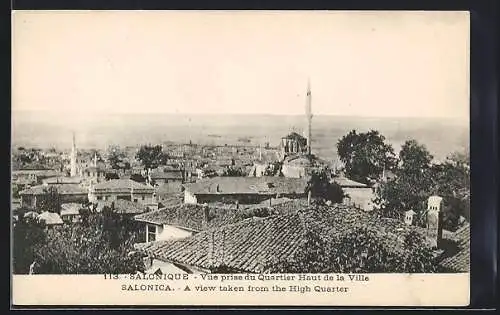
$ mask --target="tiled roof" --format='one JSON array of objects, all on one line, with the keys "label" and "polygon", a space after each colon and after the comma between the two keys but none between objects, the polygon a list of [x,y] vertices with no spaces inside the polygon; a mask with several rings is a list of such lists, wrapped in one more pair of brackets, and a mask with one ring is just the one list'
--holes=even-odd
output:
[{"label": "tiled roof", "polygon": [[342,187],[357,188],[365,188],[369,187],[365,184],[357,182],[345,177],[336,177],[331,180],[336,183]]},{"label": "tiled roof", "polygon": [[44,183],[49,184],[78,184],[82,182],[82,179],[79,177],[68,177],[60,176],[58,177],[51,177],[44,180],[43,181]]},{"label": "tiled roof", "polygon": [[163,170],[165,171],[158,170],[154,170],[156,171],[152,171],[150,175],[151,179],[177,179],[182,180],[183,178],[183,174],[182,170]]},{"label": "tiled roof", "polygon": [[63,203],[65,204],[61,204],[61,209],[60,214],[61,216],[68,215],[79,215],[79,211],[82,207],[82,205],[77,203]]},{"label": "tiled roof", "polygon": [[114,201],[97,201],[97,207],[100,211],[105,206],[111,208],[114,206],[113,212],[121,214],[141,214],[148,211],[147,207],[139,203],[133,202],[128,200],[118,199]]},{"label": "tiled roof", "polygon": [[36,181],[32,179],[26,178],[18,178],[14,180],[13,179],[12,183],[18,185],[30,185],[35,183]]},{"label": "tiled roof", "polygon": [[469,272],[470,266],[470,225],[466,224],[454,233],[449,239],[455,242],[457,247],[457,251],[449,256],[445,251],[445,258],[440,261],[440,267],[447,271],[458,272]]},{"label": "tiled roof", "polygon": [[33,174],[39,176],[52,177],[62,175],[60,174],[62,173],[55,170],[50,169],[46,170],[18,170],[12,171],[12,173],[14,176],[19,175],[26,175]]},{"label": "tiled roof", "polygon": [[236,223],[205,230],[185,239],[163,241],[141,244],[136,244],[138,249],[147,252],[160,260],[193,266],[206,269],[223,265],[235,270],[249,272],[265,272],[267,266],[274,261],[290,259],[297,249],[306,231],[314,230],[331,235],[341,235],[357,226],[370,226],[387,233],[385,241],[393,247],[398,246],[393,244],[402,244],[403,236],[410,231],[417,229],[395,220],[378,218],[365,212],[340,206],[329,207],[311,208],[280,215],[274,215],[263,218],[249,218]]},{"label": "tiled roof", "polygon": [[303,233],[302,224],[298,214],[284,217],[276,216],[265,218],[250,218],[235,224],[226,225],[219,228],[204,231],[187,238],[176,241],[162,241],[144,244],[140,249],[151,253],[158,259],[209,269],[214,266],[226,265],[231,268],[243,271],[256,272],[262,272],[270,259],[278,255],[284,258],[292,255],[296,251]]},{"label": "tiled roof", "polygon": [[46,225],[53,225],[62,224],[64,223],[61,218],[57,213],[46,212],[43,212],[38,216],[38,220],[45,222]]},{"label": "tiled roof", "polygon": [[192,193],[197,194],[304,194],[307,183],[304,179],[296,178],[274,177],[215,177],[184,185],[185,188]]},{"label": "tiled roof", "polygon": [[176,193],[178,194],[173,194],[160,196],[159,201],[161,204],[160,208],[161,207],[167,207],[179,205],[184,204],[184,195],[181,193]]},{"label": "tiled roof", "polygon": [[291,133],[281,138],[284,139],[290,139],[295,140],[306,141],[306,138],[299,134],[295,132],[291,132]]},{"label": "tiled roof", "polygon": [[132,188],[136,192],[147,192],[154,193],[154,188],[129,179],[116,179],[112,180],[99,183],[93,186],[93,190],[96,192],[130,192]]},{"label": "tiled roof", "polygon": [[205,213],[202,205],[184,204],[168,207],[142,214],[135,217],[135,220],[160,225],[166,224],[198,231],[213,227],[217,227],[227,224],[236,222],[240,219],[236,213],[236,209],[229,209],[209,207],[209,220],[205,220]]},{"label": "tiled roof", "polygon": [[[89,193],[86,189],[77,184],[63,184],[54,186],[58,193],[64,195],[83,195]],[[39,185],[35,186],[22,191],[18,194],[23,195],[42,195],[47,193],[48,186],[44,185]]]},{"label": "tiled roof", "polygon": [[157,195],[161,197],[180,193],[182,192],[182,184],[178,182],[170,182],[168,183],[162,184],[157,187],[156,186],[156,191]]}]

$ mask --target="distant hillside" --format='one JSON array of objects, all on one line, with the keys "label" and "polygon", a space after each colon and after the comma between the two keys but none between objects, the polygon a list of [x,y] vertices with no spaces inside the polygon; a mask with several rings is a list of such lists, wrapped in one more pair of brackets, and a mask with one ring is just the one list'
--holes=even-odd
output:
[{"label": "distant hillside", "polygon": [[[257,145],[268,142],[272,145],[278,145],[281,137],[294,130],[301,134],[306,120],[301,116],[249,115],[207,115],[131,114],[83,116],[72,117],[67,115],[56,115],[48,113],[26,112],[14,112],[12,119],[12,141],[14,146],[70,148],[71,142],[71,131],[76,131],[77,145],[82,148],[104,148],[112,143],[124,146],[171,141],[175,142],[213,144],[238,144]],[[444,119],[372,118],[328,116],[314,116],[313,121],[313,152],[327,159],[336,158],[336,142],[350,130],[365,131],[372,129],[380,131],[397,150],[404,141],[412,138],[426,145],[434,156],[440,160],[453,151],[463,151],[469,144],[469,130],[466,124]],[[246,139],[250,141],[242,143],[240,139]]]}]

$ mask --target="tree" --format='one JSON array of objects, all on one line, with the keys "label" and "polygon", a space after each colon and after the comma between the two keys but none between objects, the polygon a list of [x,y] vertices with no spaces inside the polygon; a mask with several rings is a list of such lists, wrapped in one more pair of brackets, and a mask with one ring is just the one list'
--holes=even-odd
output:
[{"label": "tree", "polygon": [[311,197],[317,200],[322,201],[330,201],[334,203],[340,203],[345,195],[340,185],[336,183],[330,183],[329,179],[325,170],[314,170],[311,174],[306,186],[305,191],[306,194],[311,193]]},{"label": "tree", "polygon": [[424,145],[420,145],[416,140],[409,140],[404,143],[399,154],[399,164],[395,169],[396,177],[388,182],[380,184],[376,190],[377,197],[376,202],[386,217],[400,218],[403,212],[411,209],[416,212],[417,223],[423,224],[424,215],[426,207],[426,201],[430,194],[433,182],[432,179],[431,165],[432,157]]},{"label": "tree", "polygon": [[48,186],[50,187],[44,188],[44,193],[40,198],[39,208],[40,212],[45,212],[45,211],[49,212],[60,213],[62,200],[61,202],[61,196],[56,187],[52,186]]},{"label": "tree", "polygon": [[264,176],[273,176],[280,175],[281,173],[282,166],[282,162],[278,161],[276,161],[268,165],[267,166],[264,172]]},{"label": "tree", "polygon": [[324,238],[321,234],[314,230],[308,230],[298,245],[298,249],[292,257],[285,260],[278,259],[273,257],[265,268],[265,271],[271,273],[328,273],[331,267],[330,263],[329,250],[330,246],[328,240]]},{"label": "tree", "polygon": [[119,179],[119,175],[117,173],[111,172],[106,172],[105,175],[105,179],[108,180]]},{"label": "tree", "polygon": [[112,169],[130,169],[130,163],[125,160],[126,156],[125,152],[123,152],[119,146],[115,145],[112,145],[108,147],[107,152],[107,160],[109,164],[110,164]]},{"label": "tree", "polygon": [[13,250],[12,254],[13,262],[13,272],[16,274],[28,274],[30,264],[35,260],[35,247],[46,242],[46,236],[42,225],[36,220],[29,217],[25,217],[23,213],[19,213],[19,218],[12,230],[13,242]]},{"label": "tree", "polygon": [[433,182],[432,193],[442,196],[444,200],[443,217],[443,222],[444,228],[453,231],[457,229],[459,225],[459,219],[461,215],[468,220],[470,219],[470,169],[467,160],[463,159],[454,153],[448,160],[441,164],[433,165],[431,169]]},{"label": "tree", "polygon": [[132,174],[130,177],[130,179],[137,182],[144,183],[146,182],[146,178],[140,174]]},{"label": "tree", "polygon": [[19,192],[23,189],[18,185],[14,184],[13,186],[12,184],[12,197],[13,199],[17,199],[20,198]]},{"label": "tree", "polygon": [[167,156],[162,150],[162,145],[142,145],[136,155],[136,159],[140,161],[143,165],[146,170],[156,168],[161,165],[165,164],[167,160]]},{"label": "tree", "polygon": [[415,140],[407,140],[403,145],[399,154],[399,166],[396,170],[400,173],[408,175],[409,174],[417,176],[425,172],[430,168],[433,157],[427,149],[424,144],[420,144]]},{"label": "tree", "polygon": [[298,249],[292,257],[285,260],[272,260],[266,269],[267,272],[290,273],[381,273],[394,272],[405,273],[409,272],[418,273],[436,272],[436,266],[431,249],[426,245],[423,237],[414,231],[404,236],[404,240],[400,246],[394,246],[394,242],[388,242],[389,235],[373,227],[358,225],[346,232],[339,235],[332,236],[316,230],[307,231],[300,243]]},{"label": "tree", "polygon": [[92,158],[97,157],[97,161],[100,162],[98,161],[103,161],[103,157],[101,155],[100,151],[96,149],[91,149],[89,153]]},{"label": "tree", "polygon": [[354,129],[338,141],[337,145],[337,149],[340,160],[344,163],[345,167],[346,176],[356,181],[367,184],[380,178],[384,169],[392,169],[395,165],[395,161],[394,150],[390,144],[385,143],[385,137],[377,131],[372,130],[365,133],[357,133]]},{"label": "tree", "polygon": [[48,229],[46,233],[46,242],[36,247],[34,251],[39,268],[37,273],[46,274],[78,274],[133,273],[137,271],[143,271],[142,256],[133,254],[133,243],[136,242],[137,236],[134,230],[133,222],[114,213],[109,208],[100,213],[87,213],[87,217],[81,224],[69,225]]},{"label": "tree", "polygon": [[225,168],[222,174],[222,176],[229,177],[237,177],[246,176],[247,174],[239,167],[230,166],[230,167]]}]

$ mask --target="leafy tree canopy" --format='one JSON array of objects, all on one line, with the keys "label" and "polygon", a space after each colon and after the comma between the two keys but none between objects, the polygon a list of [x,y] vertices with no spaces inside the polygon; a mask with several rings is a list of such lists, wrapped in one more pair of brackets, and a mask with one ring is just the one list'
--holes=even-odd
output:
[{"label": "leafy tree canopy", "polygon": [[245,171],[240,167],[231,166],[226,168],[225,168],[222,174],[222,176],[234,177],[238,177],[245,176],[247,175]]},{"label": "leafy tree canopy", "polygon": [[392,169],[396,163],[394,151],[391,145],[385,142],[385,137],[378,132],[374,130],[364,133],[357,133],[354,129],[338,141],[337,145],[337,149],[340,160],[344,163],[345,167],[346,176],[356,181],[367,184],[374,180],[378,180],[381,176],[384,169]]},{"label": "leafy tree canopy", "polygon": [[143,165],[145,169],[153,169],[157,167],[166,163],[168,158],[166,154],[164,153],[161,145],[142,145],[136,155],[136,159],[140,161]]},{"label": "leafy tree canopy", "polygon": [[16,224],[14,228],[14,248],[18,250],[13,254],[17,273],[27,273],[32,262],[36,261],[36,273],[45,274],[92,274],[115,273],[133,273],[137,271],[143,271],[142,256],[130,254],[133,250],[133,243],[137,241],[136,223],[107,209],[100,213],[94,213],[88,209],[81,212],[83,222],[79,224],[71,224],[45,229],[36,223],[23,221]]},{"label": "leafy tree canopy", "polygon": [[40,201],[38,205],[38,208],[40,212],[45,212],[45,211],[49,212],[60,213],[62,200],[61,201],[61,196],[56,187],[52,186],[48,186],[48,187],[44,189],[44,194],[38,198]]},{"label": "leafy tree canopy", "polygon": [[443,220],[444,228],[453,231],[458,229],[460,215],[469,220],[470,214],[470,171],[466,160],[455,160],[451,158],[443,163],[431,164],[432,156],[425,147],[414,140],[410,140],[403,145],[400,154],[400,162],[396,170],[397,175],[394,179],[382,184],[376,189],[377,197],[376,202],[386,216],[400,218],[404,211],[411,209],[417,213],[416,218],[417,224],[424,224],[428,196],[437,195],[444,197]]},{"label": "leafy tree canopy", "polygon": [[305,192],[308,193],[310,192],[312,197],[320,201],[330,201],[334,203],[341,203],[344,196],[344,193],[341,187],[336,183],[330,181],[328,176],[326,170],[313,170],[306,186]]},{"label": "leafy tree canopy", "polygon": [[130,169],[130,163],[126,160],[126,156],[125,152],[118,146],[116,145],[113,145],[109,146],[106,153],[107,159],[107,161],[110,165],[112,169]]},{"label": "leafy tree canopy", "polygon": [[285,261],[272,262],[267,268],[268,272],[275,273],[373,273],[396,272],[405,273],[409,272],[416,273],[436,272],[435,264],[431,249],[425,245],[423,237],[414,231],[407,234],[402,245],[397,247],[387,241],[388,235],[372,227],[360,226],[338,236],[326,235],[315,230],[308,231],[302,240],[296,253]]}]

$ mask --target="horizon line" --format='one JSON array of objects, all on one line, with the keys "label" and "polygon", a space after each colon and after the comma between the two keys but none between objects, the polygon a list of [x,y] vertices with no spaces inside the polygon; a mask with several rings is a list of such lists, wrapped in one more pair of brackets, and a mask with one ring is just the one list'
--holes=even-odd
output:
[{"label": "horizon line", "polygon": [[[105,115],[160,115],[183,116],[289,116],[296,117],[303,116],[306,114],[300,113],[287,113],[283,114],[275,113],[237,113],[227,112],[221,113],[199,112],[194,113],[172,112],[131,112],[109,111],[96,111],[92,113],[77,111],[59,110],[25,109],[15,109],[11,108],[11,113],[17,112],[19,113],[23,112],[52,113],[76,113],[84,115],[90,115],[94,114]],[[400,119],[443,119],[466,122],[470,120],[470,117],[450,116],[375,116],[336,114],[313,113],[313,120],[315,116],[326,117],[339,117],[362,118],[370,119],[371,118]]]}]

